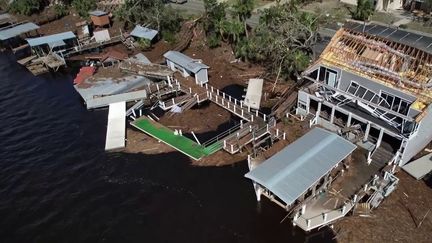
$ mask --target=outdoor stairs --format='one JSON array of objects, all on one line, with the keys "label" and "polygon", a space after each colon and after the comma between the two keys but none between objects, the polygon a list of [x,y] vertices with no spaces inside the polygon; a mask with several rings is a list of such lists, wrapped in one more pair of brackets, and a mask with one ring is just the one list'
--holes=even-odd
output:
[{"label": "outdoor stairs", "polygon": [[199,102],[197,100],[194,95],[193,97],[192,97],[185,103],[181,106],[182,110],[182,112],[183,112],[190,109]]},{"label": "outdoor stairs", "polygon": [[386,165],[389,161],[391,161],[394,156],[395,155],[382,147],[378,147],[374,152],[372,155],[371,160],[372,158],[371,166],[373,166],[377,168],[378,169],[380,169]]},{"label": "outdoor stairs", "polygon": [[224,150],[232,154],[239,152],[243,147],[251,143],[255,143],[256,142],[261,143],[259,142],[271,135],[271,131],[270,126],[264,123],[249,122],[249,123],[244,124],[242,128],[229,136],[223,139],[224,141]]}]

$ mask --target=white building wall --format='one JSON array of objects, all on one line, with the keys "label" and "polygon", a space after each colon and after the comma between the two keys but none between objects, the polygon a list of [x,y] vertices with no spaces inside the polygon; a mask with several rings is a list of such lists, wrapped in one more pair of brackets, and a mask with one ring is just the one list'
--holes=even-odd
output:
[{"label": "white building wall", "polygon": [[196,82],[198,84],[204,84],[208,82],[208,76],[207,69],[202,69],[195,74]]},{"label": "white building wall", "polygon": [[429,105],[426,109],[426,115],[419,124],[418,131],[411,137],[409,139],[402,154],[402,160],[399,165],[405,164],[410,161],[412,157],[422,150],[426,145],[432,141],[432,105]]},{"label": "white building wall", "polygon": [[[386,11],[400,9],[403,7],[403,3],[402,0],[375,0],[377,1],[371,0],[372,2],[376,2],[375,9],[377,11]],[[341,0],[341,2],[352,5],[356,6],[357,4],[357,0]],[[387,9],[385,6],[387,3]]]}]

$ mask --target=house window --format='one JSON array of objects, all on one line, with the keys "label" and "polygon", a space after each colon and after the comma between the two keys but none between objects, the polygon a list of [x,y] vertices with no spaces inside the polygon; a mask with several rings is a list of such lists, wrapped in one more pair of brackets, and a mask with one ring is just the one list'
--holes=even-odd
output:
[{"label": "house window", "polygon": [[334,70],[329,69],[325,67],[320,67],[319,72],[319,81],[322,81],[326,84],[332,87],[337,87],[338,84],[337,79],[337,72]]},{"label": "house window", "polygon": [[306,110],[307,108],[306,104],[302,102],[298,102],[298,107],[301,109]]},{"label": "house window", "polygon": [[381,97],[386,101],[382,104],[380,103],[382,106],[387,108],[404,115],[407,115],[409,109],[410,103],[407,101],[397,96],[385,92],[381,92]]}]

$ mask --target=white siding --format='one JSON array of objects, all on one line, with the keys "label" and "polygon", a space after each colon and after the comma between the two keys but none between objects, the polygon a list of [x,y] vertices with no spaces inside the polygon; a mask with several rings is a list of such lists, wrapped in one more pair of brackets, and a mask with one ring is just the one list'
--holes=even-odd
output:
[{"label": "white siding", "polygon": [[426,111],[426,115],[421,121],[418,128],[418,132],[414,136],[409,139],[406,145],[402,155],[402,160],[401,165],[406,164],[410,159],[424,148],[432,139],[432,106],[430,105],[429,105]]}]

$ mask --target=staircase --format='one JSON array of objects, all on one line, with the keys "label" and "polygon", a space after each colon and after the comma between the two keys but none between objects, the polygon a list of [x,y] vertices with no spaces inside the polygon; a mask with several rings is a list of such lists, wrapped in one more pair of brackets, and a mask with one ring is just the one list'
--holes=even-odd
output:
[{"label": "staircase", "polygon": [[371,166],[373,166],[379,169],[385,166],[394,156],[395,155],[382,147],[378,147],[374,152],[371,158],[372,159]]}]

